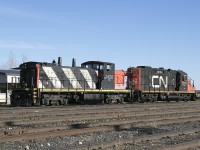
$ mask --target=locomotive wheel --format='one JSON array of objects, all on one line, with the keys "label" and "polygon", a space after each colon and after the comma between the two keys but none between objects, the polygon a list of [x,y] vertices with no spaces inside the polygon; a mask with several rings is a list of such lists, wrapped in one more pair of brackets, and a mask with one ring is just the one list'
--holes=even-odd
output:
[{"label": "locomotive wheel", "polygon": [[29,107],[32,106],[32,102],[27,98],[26,100],[25,98],[25,106]]},{"label": "locomotive wheel", "polygon": [[166,97],[166,101],[169,102],[170,102],[170,99],[168,98],[168,94]]},{"label": "locomotive wheel", "polygon": [[68,105],[68,99],[64,99],[63,101],[63,105],[66,105],[64,106]]},{"label": "locomotive wheel", "polygon": [[50,106],[50,100],[46,99],[45,98],[45,103],[44,103],[46,106]]},{"label": "locomotive wheel", "polygon": [[121,98],[120,101],[120,103],[124,103],[124,98]]},{"label": "locomotive wheel", "polygon": [[148,100],[146,96],[142,95],[142,96],[137,98],[137,101],[141,103],[147,102],[147,100]]},{"label": "locomotive wheel", "polygon": [[124,98],[119,98],[118,100],[117,98],[117,103],[120,104],[124,103]]},{"label": "locomotive wheel", "polygon": [[58,101],[54,104],[57,106],[61,105],[59,104],[61,103],[57,100]]},{"label": "locomotive wheel", "polygon": [[138,96],[137,101],[140,103],[144,103],[144,99],[139,97]]},{"label": "locomotive wheel", "polygon": [[18,106],[17,99],[12,99],[11,104],[12,107],[17,107]]},{"label": "locomotive wheel", "polygon": [[188,100],[188,97],[184,97],[183,101],[186,102],[188,102],[189,98]]},{"label": "locomotive wheel", "polygon": [[130,98],[126,99],[129,101],[127,102],[133,103],[134,100]]},{"label": "locomotive wheel", "polygon": [[156,103],[158,99],[158,97],[154,97],[153,99],[153,103],[154,101]]},{"label": "locomotive wheel", "polygon": [[176,98],[176,102],[180,102],[181,100],[179,97],[177,100]]},{"label": "locomotive wheel", "polygon": [[154,102],[154,98],[150,97],[149,100],[150,103],[153,103]]},{"label": "locomotive wheel", "polygon": [[104,101],[105,104],[110,104],[111,100],[108,98],[107,97]]}]

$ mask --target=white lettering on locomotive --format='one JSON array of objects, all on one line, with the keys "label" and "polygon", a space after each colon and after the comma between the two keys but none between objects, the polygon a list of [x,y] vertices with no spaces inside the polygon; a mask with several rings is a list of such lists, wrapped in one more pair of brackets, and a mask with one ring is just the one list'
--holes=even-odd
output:
[{"label": "white lettering on locomotive", "polygon": [[[168,85],[168,77],[166,76],[165,82],[162,76],[154,75],[152,77],[152,87],[155,88],[160,88],[162,85],[163,84],[166,89]],[[155,80],[158,80],[158,84],[155,84]]]},{"label": "white lettering on locomotive", "polygon": [[106,80],[110,81],[114,79],[113,75],[105,75],[104,78],[104,80]]}]

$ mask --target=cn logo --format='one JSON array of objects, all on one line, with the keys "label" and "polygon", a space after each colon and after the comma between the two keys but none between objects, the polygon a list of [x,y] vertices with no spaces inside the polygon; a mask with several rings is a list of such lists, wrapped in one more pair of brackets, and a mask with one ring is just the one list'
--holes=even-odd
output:
[{"label": "cn logo", "polygon": [[[155,88],[160,88],[162,85],[163,84],[165,88],[167,88],[168,82],[168,77],[166,76],[165,82],[162,76],[154,75],[152,77],[152,87]],[[157,81],[158,84],[154,83]]]}]

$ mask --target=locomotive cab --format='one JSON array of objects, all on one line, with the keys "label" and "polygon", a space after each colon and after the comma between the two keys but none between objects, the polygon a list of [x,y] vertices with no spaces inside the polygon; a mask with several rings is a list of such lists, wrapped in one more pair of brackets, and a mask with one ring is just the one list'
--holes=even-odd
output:
[{"label": "locomotive cab", "polygon": [[176,74],[176,86],[175,90],[177,91],[181,91],[179,90],[183,91],[187,91],[188,87],[188,82],[187,84],[188,81],[187,74],[184,72],[180,70],[178,70]]},{"label": "locomotive cab", "polygon": [[82,69],[83,68],[90,69],[88,68],[96,70],[97,74],[98,74],[98,78],[96,84],[96,89],[114,89],[114,77],[115,65],[113,63],[97,61],[88,61],[81,64]]},{"label": "locomotive cab", "polygon": [[21,64],[19,68],[21,69],[20,74],[20,84],[22,88],[37,88],[38,86],[39,70],[39,65],[40,67],[39,63],[35,62],[29,62]]}]

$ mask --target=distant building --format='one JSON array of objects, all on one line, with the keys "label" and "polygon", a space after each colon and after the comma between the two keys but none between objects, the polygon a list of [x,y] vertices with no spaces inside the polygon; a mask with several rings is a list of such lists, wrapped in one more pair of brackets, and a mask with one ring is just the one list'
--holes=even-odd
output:
[{"label": "distant building", "polygon": [[18,70],[0,70],[0,104],[8,104],[9,106],[10,102],[10,96],[12,92],[12,89],[19,85],[20,77],[20,71]]}]

